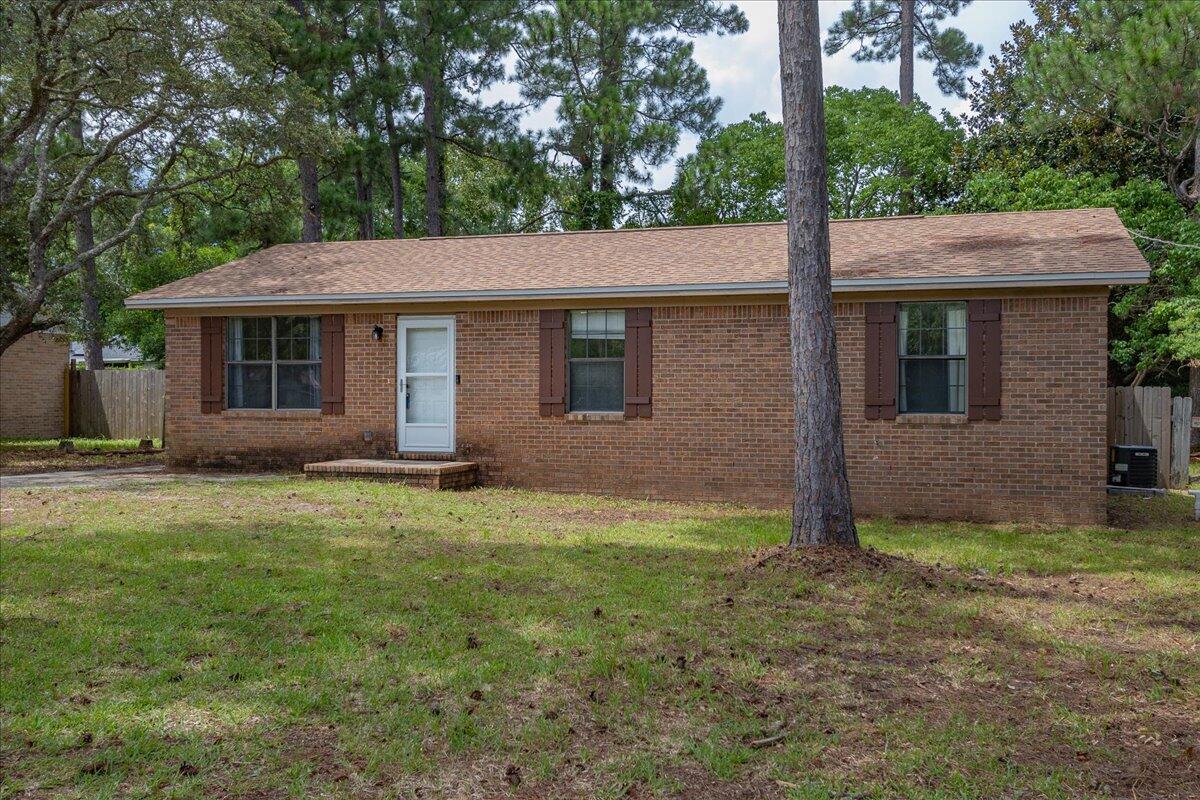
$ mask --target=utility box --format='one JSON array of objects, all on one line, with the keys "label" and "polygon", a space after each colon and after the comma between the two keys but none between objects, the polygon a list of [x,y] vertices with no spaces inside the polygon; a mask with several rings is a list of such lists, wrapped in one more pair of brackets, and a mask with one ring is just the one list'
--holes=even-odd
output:
[{"label": "utility box", "polygon": [[1110,486],[1133,488],[1153,489],[1158,487],[1158,453],[1154,446],[1115,445],[1110,447],[1109,462],[1109,477],[1108,482]]}]

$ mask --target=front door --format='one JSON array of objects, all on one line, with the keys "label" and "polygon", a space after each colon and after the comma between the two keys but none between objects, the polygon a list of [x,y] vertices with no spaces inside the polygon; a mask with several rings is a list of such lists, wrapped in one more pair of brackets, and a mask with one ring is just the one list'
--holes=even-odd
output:
[{"label": "front door", "polygon": [[397,343],[398,349],[398,450],[403,451],[426,451],[450,453],[454,451],[455,389],[454,370],[455,330],[453,317],[399,317]]}]

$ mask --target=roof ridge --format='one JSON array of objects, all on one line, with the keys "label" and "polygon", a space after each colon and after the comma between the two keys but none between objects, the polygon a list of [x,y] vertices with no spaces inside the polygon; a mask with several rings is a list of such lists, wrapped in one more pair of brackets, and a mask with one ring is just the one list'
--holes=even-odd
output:
[{"label": "roof ridge", "polygon": [[[318,244],[369,244],[382,241],[395,242],[407,241],[420,242],[517,238],[586,235],[647,233],[716,229],[786,226],[787,220],[769,221],[714,223],[698,225],[679,225],[601,229],[468,234],[434,237],[427,236],[401,239],[339,240],[316,242],[278,242],[273,247]],[[1055,209],[1043,209],[900,215],[829,219],[830,224],[842,224],[970,217],[1027,214],[1045,214],[1071,212],[1086,212],[1106,210],[1115,211],[1114,207],[1098,207]]]}]

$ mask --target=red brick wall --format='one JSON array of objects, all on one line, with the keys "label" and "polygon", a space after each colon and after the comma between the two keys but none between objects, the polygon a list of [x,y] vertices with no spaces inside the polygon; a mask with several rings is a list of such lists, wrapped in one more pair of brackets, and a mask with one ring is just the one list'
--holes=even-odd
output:
[{"label": "red brick wall", "polygon": [[54,438],[64,436],[64,390],[65,372],[69,358],[69,338],[61,335],[39,332],[24,336],[8,349],[0,359],[0,437]]},{"label": "red brick wall", "polygon": [[[323,415],[318,411],[289,411],[227,410],[219,414],[200,414],[200,317],[167,315],[166,343],[166,444],[169,466],[176,468],[231,466],[274,468],[301,466],[304,462],[351,456],[386,456],[395,448],[395,315],[347,314],[345,330],[345,415]],[[391,327],[392,334],[379,343],[371,340],[371,329],[377,324]],[[372,440],[365,441],[368,430]]]},{"label": "red brick wall", "polygon": [[[791,407],[786,309],[783,305],[666,307],[654,308],[654,415],[651,419],[586,421],[538,416],[537,312],[533,310],[471,311],[457,314],[457,438],[460,455],[480,462],[484,483],[650,497],[711,499],[786,506],[791,492]],[[962,423],[923,420],[867,421],[863,415],[863,304],[841,302],[836,305],[850,477],[858,513],[997,520],[1010,519],[1098,522],[1104,518],[1106,297],[1013,298],[1004,301],[1003,420]],[[394,447],[395,327],[392,315],[347,315],[346,417],[294,416],[257,412],[199,413],[197,318],[172,317],[168,331],[168,446],[172,465],[214,464],[231,457],[241,464],[281,465],[339,455],[384,453]],[[383,344],[368,339],[375,323],[390,331]],[[363,443],[362,430],[374,430],[374,442]]]}]

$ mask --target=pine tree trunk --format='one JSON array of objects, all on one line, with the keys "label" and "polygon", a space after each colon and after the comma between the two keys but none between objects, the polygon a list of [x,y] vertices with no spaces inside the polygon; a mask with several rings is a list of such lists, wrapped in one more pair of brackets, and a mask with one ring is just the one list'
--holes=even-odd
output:
[{"label": "pine tree trunk", "polygon": [[914,94],[914,39],[915,17],[915,0],[901,0],[900,19],[901,28],[900,49],[900,69],[899,86],[900,102],[902,106],[907,106],[912,102]]},{"label": "pine tree trunk", "polygon": [[[80,271],[81,291],[81,313],[83,325],[85,360],[88,370],[104,370],[103,347],[103,322],[100,309],[99,282],[96,259],[86,258],[81,261]],[[87,252],[95,246],[93,220],[90,209],[78,211],[75,221],[75,240],[77,253]],[[83,123],[81,115],[75,115],[70,122],[70,134],[83,147]]]},{"label": "pine tree trunk", "polygon": [[373,194],[369,182],[365,179],[361,164],[357,164],[354,169],[354,178],[357,210],[358,232],[358,240],[374,240],[374,230],[372,209],[373,203]]},{"label": "pine tree trunk", "polygon": [[[910,105],[914,96],[914,39],[915,17],[915,0],[901,0],[901,12],[900,67],[899,88],[900,104],[906,107]],[[906,184],[901,191],[899,211],[901,215],[913,214],[914,202],[912,188]],[[902,163],[898,166],[901,177],[910,178],[908,166]]]},{"label": "pine tree trunk", "polygon": [[830,268],[827,175],[818,9],[816,3],[781,2],[778,8],[788,210],[789,301],[793,388],[795,399],[795,487],[790,545],[827,545],[858,546],[845,461]]},{"label": "pine tree trunk", "polygon": [[302,223],[301,242],[322,242],[322,218],[319,191],[319,175],[316,158],[309,156],[299,156],[297,160],[302,206]]},{"label": "pine tree trunk", "polygon": [[616,193],[615,160],[614,147],[606,141],[601,148],[598,205],[596,216],[596,227],[600,229],[611,229],[615,228],[617,212]]},{"label": "pine tree trunk", "polygon": [[433,237],[444,236],[444,219],[445,188],[444,159],[438,91],[434,74],[427,74],[423,80],[424,107],[423,112],[423,127],[425,158],[426,218],[427,235]]},{"label": "pine tree trunk", "polygon": [[[382,103],[388,143],[393,235],[397,239],[404,239],[404,197],[403,176],[400,163],[400,151],[392,104],[386,93]],[[376,45],[376,54],[382,82],[384,69],[387,60],[383,44],[383,31],[391,33],[393,29],[386,8],[386,0],[378,0],[378,26],[381,33]]]},{"label": "pine tree trunk", "polygon": [[385,102],[384,107],[388,140],[390,180],[392,199],[392,214],[393,236],[397,239],[405,239],[404,224],[404,193],[403,176],[400,160],[400,147],[398,142],[391,104]]}]

